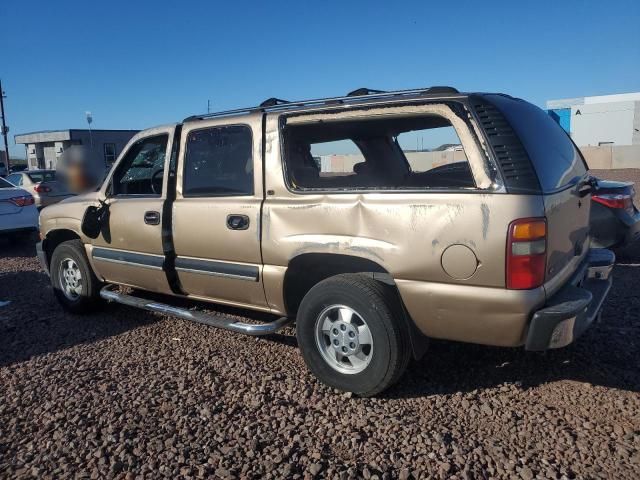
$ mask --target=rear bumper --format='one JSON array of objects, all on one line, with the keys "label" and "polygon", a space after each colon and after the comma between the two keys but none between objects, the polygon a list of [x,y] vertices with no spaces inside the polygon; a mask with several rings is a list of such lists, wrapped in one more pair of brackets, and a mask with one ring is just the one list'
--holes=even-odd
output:
[{"label": "rear bumper", "polygon": [[634,215],[628,214],[623,218],[621,218],[621,222],[628,228],[625,234],[623,243],[628,244],[632,243],[640,239],[640,211],[634,210]]},{"label": "rear bumper", "polygon": [[615,246],[624,246],[632,243],[640,239],[640,211],[634,208],[634,212],[630,213],[622,209],[611,209],[598,205],[592,205],[591,224],[592,245],[607,248]]},{"label": "rear bumper", "polygon": [[0,234],[9,233],[13,233],[21,231],[37,230],[39,215],[37,209],[32,205],[30,206],[22,207],[17,213],[5,214],[0,215]]},{"label": "rear bumper", "polygon": [[27,226],[29,227],[21,227],[6,229],[0,229],[0,235],[4,235],[23,234],[32,233],[37,231],[37,228],[32,226]]},{"label": "rear bumper", "polygon": [[615,256],[611,251],[604,249],[592,249],[583,264],[569,282],[548,300],[544,307],[534,313],[527,332],[525,346],[526,350],[539,351],[563,347],[571,343],[583,333],[599,315],[603,303],[610,289],[612,282],[610,276],[615,260]]}]

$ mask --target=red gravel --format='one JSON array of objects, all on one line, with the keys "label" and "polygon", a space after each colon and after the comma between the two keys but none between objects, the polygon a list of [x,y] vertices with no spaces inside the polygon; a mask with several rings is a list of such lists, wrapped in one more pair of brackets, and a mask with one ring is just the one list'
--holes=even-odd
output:
[{"label": "red gravel", "polygon": [[[573,346],[541,355],[518,350],[434,341],[423,359],[411,365],[404,380],[377,399],[359,399],[335,392],[318,383],[305,369],[291,329],[269,339],[251,338],[168,317],[108,304],[103,312],[82,318],[64,313],[54,299],[47,276],[38,268],[33,243],[17,247],[0,241],[0,300],[12,301],[0,310],[0,478],[233,478],[311,478],[445,478],[640,478],[640,291],[640,246],[622,252],[614,273],[616,282],[604,309],[602,323],[594,326]],[[256,318],[258,314],[219,308],[224,311]]]}]

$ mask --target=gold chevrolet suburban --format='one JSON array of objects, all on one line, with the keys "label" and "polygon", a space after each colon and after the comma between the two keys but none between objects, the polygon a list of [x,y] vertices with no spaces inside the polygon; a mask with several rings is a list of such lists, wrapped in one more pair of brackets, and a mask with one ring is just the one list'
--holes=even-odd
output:
[{"label": "gold chevrolet suburban", "polygon": [[[272,98],[255,107],[189,117],[179,123],[144,130],[131,139],[98,191],[70,198],[42,211],[38,255],[50,275],[55,294],[67,310],[85,313],[105,299],[251,335],[270,334],[295,320],[297,340],[308,368],[325,384],[364,396],[377,394],[401,377],[411,357],[421,356],[429,338],[540,350],[562,347],[575,340],[597,317],[609,290],[614,256],[609,250],[589,248],[589,208],[594,179],[587,175],[584,160],[568,135],[542,110],[523,100],[501,94],[461,93],[449,86],[389,92],[359,89],[343,97],[290,102]],[[184,299],[213,302],[273,313],[273,322],[243,323],[234,318],[184,308]],[[132,286],[135,293],[126,293],[118,286]]]}]

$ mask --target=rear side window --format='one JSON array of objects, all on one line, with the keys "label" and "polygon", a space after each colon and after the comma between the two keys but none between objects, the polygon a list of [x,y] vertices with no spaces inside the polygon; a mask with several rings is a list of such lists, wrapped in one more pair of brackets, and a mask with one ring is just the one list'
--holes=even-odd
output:
[{"label": "rear side window", "polygon": [[28,175],[32,182],[36,183],[45,182],[55,181],[56,177],[55,171],[49,171],[45,172],[39,172],[29,173]]},{"label": "rear side window", "polygon": [[495,105],[502,113],[515,131],[527,152],[535,170],[543,191],[548,192],[559,190],[574,184],[587,172],[582,156],[566,132],[547,114],[539,108],[525,101],[498,95],[490,95],[486,98]]},{"label": "rear side window", "polygon": [[185,156],[183,176],[183,197],[253,195],[253,176],[252,135],[251,130],[248,126],[240,125],[207,128],[191,131],[188,135]]},{"label": "rear side window", "polygon": [[404,190],[427,189],[474,189],[475,183],[463,148],[454,128],[448,120],[436,114],[420,114],[422,115],[380,118],[366,118],[287,125],[284,130],[284,153],[289,184],[295,190]]}]

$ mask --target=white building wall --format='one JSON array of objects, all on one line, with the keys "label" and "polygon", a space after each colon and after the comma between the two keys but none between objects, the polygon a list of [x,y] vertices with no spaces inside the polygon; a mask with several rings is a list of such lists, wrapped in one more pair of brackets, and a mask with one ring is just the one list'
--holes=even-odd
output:
[{"label": "white building wall", "polygon": [[594,146],[611,142],[615,145],[633,145],[633,130],[636,101],[620,101],[604,103],[590,103],[585,102],[581,105],[576,105],[571,107],[571,135],[577,146]]},{"label": "white building wall", "polygon": [[28,165],[29,169],[36,169],[45,167],[45,162],[43,148],[43,144],[39,143],[32,143],[27,145],[27,155]]},{"label": "white building wall", "polygon": [[640,101],[640,92],[633,92],[631,93],[614,94],[606,95],[592,96],[583,98],[585,104],[608,103],[614,102],[635,101]]},{"label": "white building wall", "polygon": [[[420,172],[426,171],[442,165],[467,160],[464,151],[436,151],[428,152],[405,152],[405,155],[413,171]],[[329,155],[321,156],[321,172],[337,172],[352,173],[354,170],[354,165],[365,161],[363,154],[345,154],[343,155]]]},{"label": "white building wall", "polygon": [[48,169],[56,169],[56,159],[55,142],[50,142],[52,143],[47,143],[43,144],[44,160],[44,167]]}]

